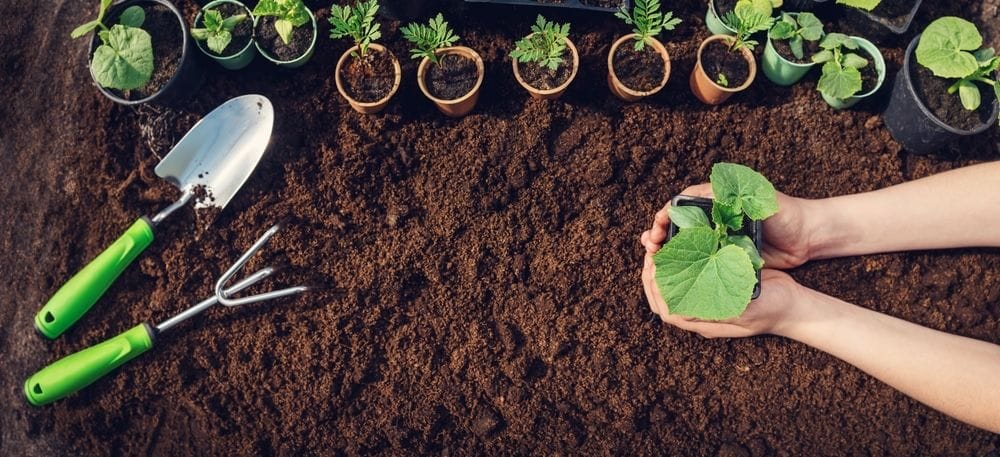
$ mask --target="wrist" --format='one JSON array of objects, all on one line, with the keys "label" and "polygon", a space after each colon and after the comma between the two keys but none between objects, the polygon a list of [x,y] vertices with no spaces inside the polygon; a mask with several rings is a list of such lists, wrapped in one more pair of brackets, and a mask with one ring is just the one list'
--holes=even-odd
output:
[{"label": "wrist", "polygon": [[804,286],[797,284],[793,297],[793,304],[787,315],[774,330],[773,334],[795,340],[815,347],[817,341],[825,339],[827,331],[835,327],[840,318],[844,316],[849,310],[842,306],[844,302]]},{"label": "wrist", "polygon": [[836,257],[852,236],[853,231],[850,225],[851,219],[840,212],[837,197],[815,200],[804,199],[800,200],[803,210],[803,229],[806,234],[807,260]]}]

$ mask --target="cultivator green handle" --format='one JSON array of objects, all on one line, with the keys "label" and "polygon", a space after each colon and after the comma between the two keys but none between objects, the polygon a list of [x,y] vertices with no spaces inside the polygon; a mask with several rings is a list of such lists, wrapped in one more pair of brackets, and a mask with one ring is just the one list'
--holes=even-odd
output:
[{"label": "cultivator green handle", "polygon": [[68,396],[89,385],[117,367],[149,350],[153,344],[153,330],[148,324],[141,324],[109,340],[67,356],[49,365],[27,379],[24,386],[24,393],[29,403],[36,406],[44,405]]},{"label": "cultivator green handle", "polygon": [[61,287],[36,315],[35,320],[36,329],[47,338],[54,339],[63,333],[86,313],[106,291],[124,270],[153,240],[152,224],[145,218],[139,218],[124,234]]}]

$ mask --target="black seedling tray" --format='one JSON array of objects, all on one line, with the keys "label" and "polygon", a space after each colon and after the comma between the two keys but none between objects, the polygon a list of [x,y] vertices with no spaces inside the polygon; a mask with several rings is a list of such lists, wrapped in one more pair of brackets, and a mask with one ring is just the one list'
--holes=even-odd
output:
[{"label": "black seedling tray", "polygon": [[[573,9],[606,12],[614,12],[618,10],[618,7],[603,7],[586,4],[579,0],[567,0],[560,2],[551,1],[547,2],[541,2],[533,0],[463,0],[468,3],[478,3],[503,4],[527,6],[550,7],[569,8]],[[627,8],[631,8],[631,0],[622,0],[622,4]]]},{"label": "black seedling tray", "polygon": [[[711,220],[713,200],[708,198],[694,197],[682,195],[678,195],[673,198],[670,205],[675,207],[686,206],[695,206],[701,208]],[[763,230],[761,221],[754,221],[744,216],[743,228],[738,233],[750,237],[757,249],[761,251],[763,244]],[[761,292],[761,272],[759,269],[756,273],[757,281],[751,298],[754,299],[758,298]],[[679,228],[671,222],[668,232],[668,241],[677,234]]]}]

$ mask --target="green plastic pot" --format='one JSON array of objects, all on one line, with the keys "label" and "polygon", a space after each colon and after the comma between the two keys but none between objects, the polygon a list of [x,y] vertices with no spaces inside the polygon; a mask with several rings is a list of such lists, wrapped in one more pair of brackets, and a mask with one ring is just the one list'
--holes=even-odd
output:
[{"label": "green plastic pot", "polygon": [[[289,61],[285,61],[279,60],[269,55],[267,51],[261,48],[259,43],[255,41],[257,50],[266,59],[281,67],[290,68],[296,68],[300,67],[309,61],[314,52],[318,34],[318,29],[315,16],[311,10],[306,8],[311,20],[313,33],[313,37],[310,45],[308,49],[304,54],[297,58]],[[254,19],[254,29],[256,30],[257,21],[260,19],[256,17]]]},{"label": "green plastic pot", "polygon": [[706,14],[705,23],[707,27],[713,35],[728,35],[732,36],[735,35],[736,31],[726,26],[718,15],[715,8],[714,0],[709,0]]},{"label": "green plastic pot", "polygon": [[[223,67],[230,70],[238,70],[244,68],[250,64],[257,54],[257,49],[252,35],[251,39],[241,51],[229,56],[219,56],[205,48],[202,41],[194,40],[197,46],[201,52],[209,57]],[[205,5],[199,12],[195,19],[194,24],[198,24],[204,10],[226,3],[238,5],[244,9],[253,23],[257,22],[250,9],[240,2],[236,0],[214,0]]]},{"label": "green plastic pot", "polygon": [[853,106],[863,99],[873,94],[879,90],[884,82],[886,70],[884,59],[879,49],[872,42],[860,37],[852,36],[859,44],[860,48],[864,50],[874,61],[875,68],[878,75],[876,86],[871,90],[865,93],[856,95],[845,99],[840,99],[829,97],[822,93],[823,100],[835,109],[845,109]]},{"label": "green plastic pot", "polygon": [[761,67],[763,72],[768,79],[774,83],[781,86],[790,86],[801,80],[810,70],[816,64],[812,63],[799,63],[788,60],[775,50],[769,35],[762,58]]}]

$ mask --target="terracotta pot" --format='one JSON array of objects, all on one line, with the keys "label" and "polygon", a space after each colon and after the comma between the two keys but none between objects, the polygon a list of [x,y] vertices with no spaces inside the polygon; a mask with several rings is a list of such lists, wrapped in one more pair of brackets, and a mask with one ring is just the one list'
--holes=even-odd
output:
[{"label": "terracotta pot", "polygon": [[744,90],[750,86],[755,78],[757,70],[756,62],[751,51],[745,48],[739,50],[749,65],[749,74],[746,80],[741,86],[732,88],[720,86],[710,77],[706,74],[701,63],[702,53],[707,44],[716,41],[725,41],[728,45],[735,39],[727,35],[713,35],[703,41],[697,50],[697,62],[690,76],[689,83],[692,91],[697,98],[705,104],[716,105],[723,103],[731,96],[736,93]]},{"label": "terracotta pot", "polygon": [[371,114],[378,113],[386,107],[399,88],[401,81],[401,68],[397,59],[393,53],[383,46],[375,43],[369,45],[369,51],[386,52],[393,62],[394,74],[394,80],[393,85],[388,94],[381,99],[374,102],[361,102],[354,99],[345,91],[341,76],[341,70],[348,58],[350,58],[352,52],[360,52],[360,46],[355,46],[345,52],[338,61],[335,72],[335,81],[337,89],[341,95],[347,100],[352,108],[356,111],[363,114]]},{"label": "terracotta pot", "polygon": [[531,97],[538,99],[555,99],[561,96],[576,77],[579,67],[579,57],[577,49],[572,41],[567,38],[565,41],[572,57],[572,68],[570,76],[564,83],[557,87],[549,89],[538,89],[532,86],[523,79],[519,71],[519,63],[516,59],[512,59],[512,64],[514,75],[519,84],[527,90]]},{"label": "terracotta pot", "polygon": [[664,67],[664,75],[662,80],[657,87],[648,91],[636,91],[626,86],[620,81],[615,73],[614,66],[614,55],[617,49],[624,43],[633,41],[636,34],[632,33],[624,36],[615,41],[610,50],[608,56],[608,84],[611,91],[620,98],[628,102],[633,102],[657,93],[665,86],[670,76],[671,64],[670,57],[666,49],[660,41],[652,37],[647,39],[646,43],[659,53],[662,58]]},{"label": "terracotta pot", "polygon": [[470,92],[463,96],[452,100],[444,100],[434,97],[429,91],[425,82],[426,75],[431,63],[430,59],[424,57],[418,68],[417,78],[420,89],[426,97],[433,101],[438,108],[443,114],[453,117],[460,117],[469,113],[475,106],[479,97],[479,93],[484,77],[484,63],[478,53],[468,47],[459,46],[442,48],[435,52],[438,57],[449,55],[459,55],[474,60],[477,68],[478,78]]}]

